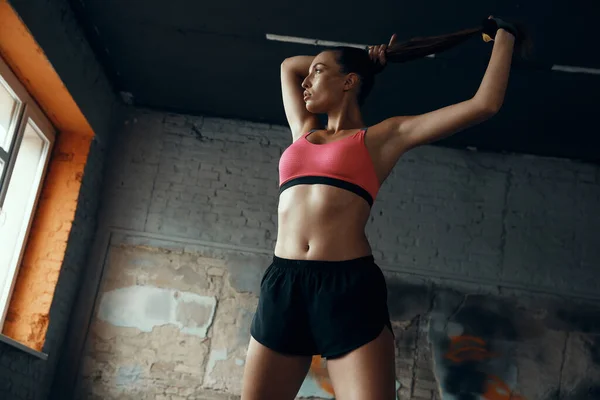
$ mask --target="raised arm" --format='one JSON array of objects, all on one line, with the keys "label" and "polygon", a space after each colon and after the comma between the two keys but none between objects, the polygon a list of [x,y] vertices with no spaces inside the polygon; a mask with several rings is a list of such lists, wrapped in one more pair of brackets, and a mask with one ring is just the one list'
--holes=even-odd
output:
[{"label": "raised arm", "polygon": [[281,76],[282,94],[285,112],[288,123],[291,129],[294,141],[307,131],[318,127],[319,122],[317,116],[309,112],[306,108],[303,96],[303,92],[302,83],[308,74],[310,66],[315,56],[297,56],[285,59],[281,65]]},{"label": "raised arm", "polygon": [[373,131],[379,134],[379,142],[383,157],[390,159],[397,159],[401,154],[410,149],[420,145],[433,142],[491,118],[499,111],[503,103],[507,86],[511,64],[515,38],[512,34],[500,28],[496,34],[493,50],[488,66],[479,88],[476,93],[471,99],[427,113],[419,115],[395,117],[388,119],[373,127]]}]

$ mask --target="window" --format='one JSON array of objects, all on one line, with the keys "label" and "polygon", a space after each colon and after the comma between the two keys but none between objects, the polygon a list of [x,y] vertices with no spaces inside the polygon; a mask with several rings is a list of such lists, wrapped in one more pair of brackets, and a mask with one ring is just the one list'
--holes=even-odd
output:
[{"label": "window", "polygon": [[3,325],[20,264],[48,162],[50,151],[54,142],[54,129],[37,105],[4,62],[0,58],[0,330]]}]

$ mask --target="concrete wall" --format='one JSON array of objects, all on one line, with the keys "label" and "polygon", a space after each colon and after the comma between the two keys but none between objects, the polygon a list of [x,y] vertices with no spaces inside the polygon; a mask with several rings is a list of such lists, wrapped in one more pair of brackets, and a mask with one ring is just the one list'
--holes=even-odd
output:
[{"label": "concrete wall", "polygon": [[[583,393],[599,394],[600,315],[597,266],[600,254],[593,244],[600,220],[595,211],[600,204],[600,170],[594,166],[565,161],[520,156],[480,154],[425,146],[405,155],[383,187],[367,229],[377,260],[388,278],[389,304],[397,340],[397,377],[400,398],[425,399],[453,399],[470,392],[471,398],[508,399],[508,391],[527,399],[575,399]],[[262,272],[268,265],[276,235],[277,160],[291,139],[286,128],[233,121],[135,110],[115,145],[101,219],[102,225],[95,246],[95,276],[103,283],[89,292],[96,301],[79,371],[78,396],[100,398],[222,399],[238,398],[251,316]],[[326,374],[316,360],[301,394],[330,399]]]},{"label": "concrete wall", "polygon": [[0,394],[2,399],[44,399],[48,397],[57,366],[62,355],[63,341],[92,240],[96,231],[97,213],[108,145],[122,114],[122,109],[85,39],[66,0],[53,1],[37,0],[10,0],[11,4],[28,27],[74,98],[96,134],[96,138],[92,141],[85,170],[81,182],[80,196],[67,248],[50,313],[50,320],[43,352],[48,354],[48,360],[44,361],[6,344],[0,342]]}]

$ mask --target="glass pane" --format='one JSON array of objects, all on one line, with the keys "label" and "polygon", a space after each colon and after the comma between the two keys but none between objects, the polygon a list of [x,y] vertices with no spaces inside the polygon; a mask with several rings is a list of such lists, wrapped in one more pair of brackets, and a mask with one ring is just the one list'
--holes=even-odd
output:
[{"label": "glass pane", "polygon": [[11,144],[14,134],[14,130],[9,132],[12,122],[15,117],[15,112],[19,104],[17,99],[14,98],[4,85],[1,79],[0,82],[0,146],[7,152]]},{"label": "glass pane", "polygon": [[0,293],[6,285],[13,278],[9,273],[13,269],[22,249],[29,220],[32,216],[32,209],[40,182],[41,174],[47,153],[45,140],[34,125],[29,121],[26,126],[22,142],[19,146],[14,168],[11,176],[3,208],[4,220],[0,227]]}]

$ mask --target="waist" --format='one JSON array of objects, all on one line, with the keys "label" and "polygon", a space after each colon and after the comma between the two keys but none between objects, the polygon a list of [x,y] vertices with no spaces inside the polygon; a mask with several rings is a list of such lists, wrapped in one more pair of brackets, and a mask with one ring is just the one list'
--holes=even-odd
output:
[{"label": "waist", "polygon": [[346,269],[361,268],[375,264],[373,255],[369,254],[364,256],[345,260],[334,261],[326,260],[315,260],[293,259],[283,258],[273,254],[273,264],[281,268],[297,269],[306,268],[321,270],[337,269],[342,268]]},{"label": "waist", "polygon": [[334,262],[370,256],[372,252],[371,248],[366,237],[363,232],[362,237],[356,239],[344,238],[318,237],[307,239],[293,235],[279,235],[275,244],[274,255],[283,259],[289,259],[311,261],[330,261]]}]

